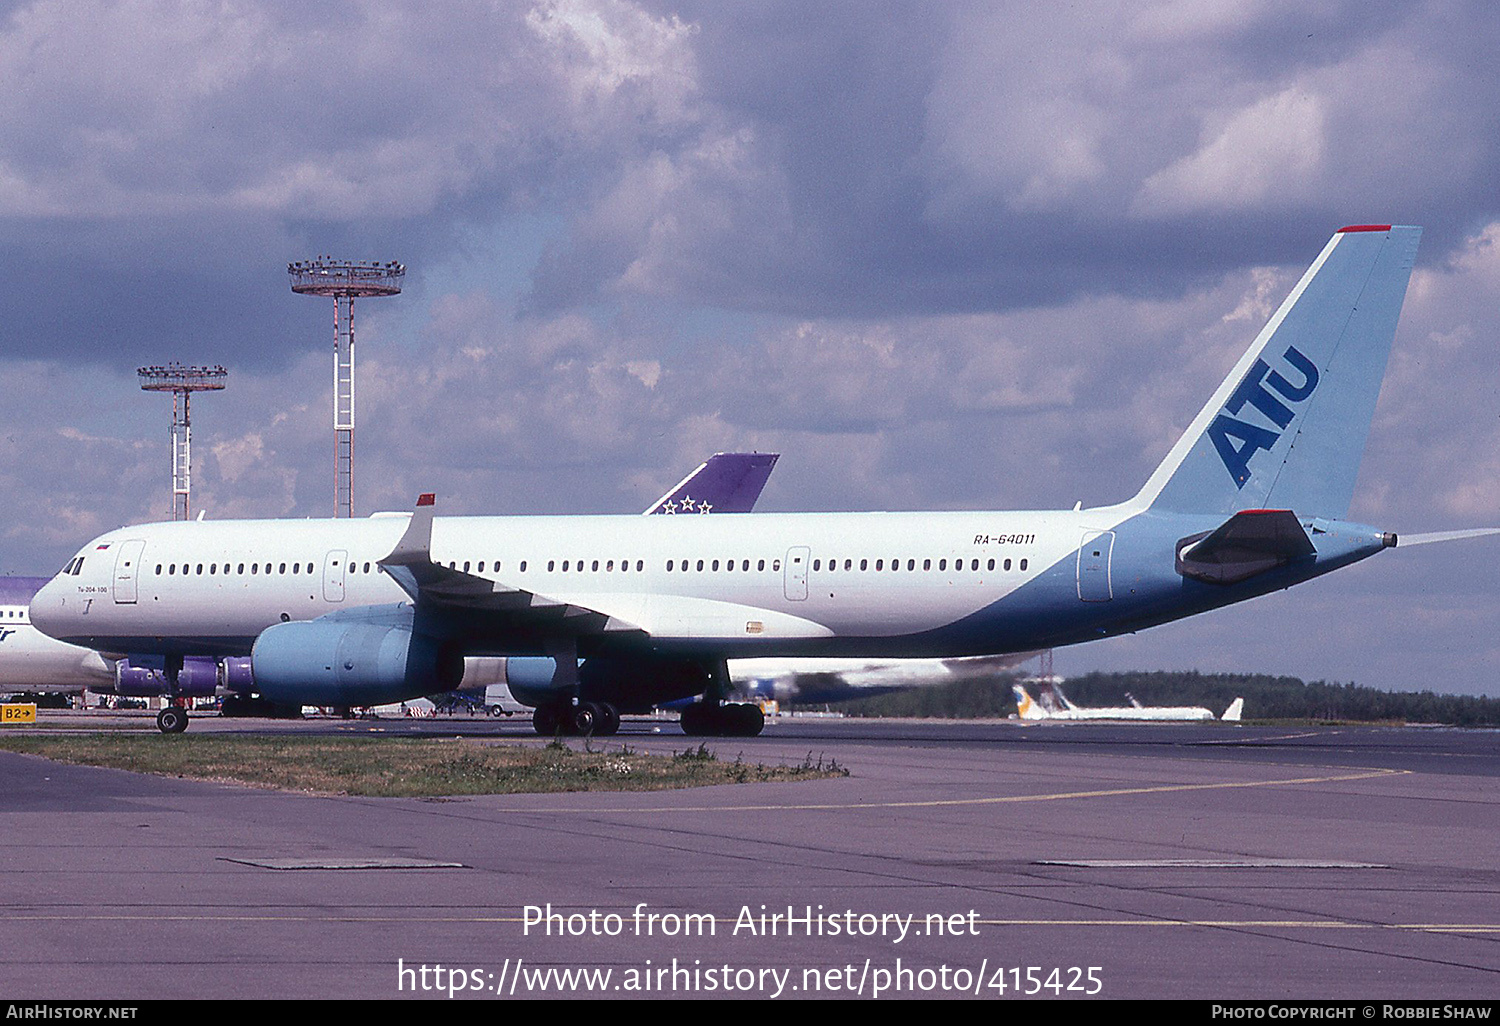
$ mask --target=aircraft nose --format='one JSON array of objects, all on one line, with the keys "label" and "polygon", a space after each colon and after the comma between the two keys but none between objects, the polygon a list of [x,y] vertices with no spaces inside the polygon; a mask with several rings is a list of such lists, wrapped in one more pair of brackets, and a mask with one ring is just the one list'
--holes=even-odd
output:
[{"label": "aircraft nose", "polygon": [[44,633],[55,638],[66,631],[68,616],[67,602],[64,590],[55,578],[42,587],[30,602],[29,613],[32,624]]}]

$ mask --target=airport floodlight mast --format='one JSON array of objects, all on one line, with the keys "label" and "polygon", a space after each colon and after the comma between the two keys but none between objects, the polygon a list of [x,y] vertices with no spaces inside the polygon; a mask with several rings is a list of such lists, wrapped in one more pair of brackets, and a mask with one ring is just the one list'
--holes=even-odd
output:
[{"label": "airport floodlight mast", "polygon": [[190,520],[191,467],[190,396],[194,391],[221,390],[226,387],[227,370],[221,366],[187,366],[174,364],[138,368],[141,387],[145,391],[173,392],[173,410],[169,436],[172,468],[172,516],[174,520]]},{"label": "airport floodlight mast", "polygon": [[384,263],[337,261],[325,256],[287,264],[293,293],[326,296],[334,298],[334,385],[333,394],[335,517],[353,517],[354,345],[354,298],[359,297],[379,297],[399,294],[406,268],[396,260]]}]

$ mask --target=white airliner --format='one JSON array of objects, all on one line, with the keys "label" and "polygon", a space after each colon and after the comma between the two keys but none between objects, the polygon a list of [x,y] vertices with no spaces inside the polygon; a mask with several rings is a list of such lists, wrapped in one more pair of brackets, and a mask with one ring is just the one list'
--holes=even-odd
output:
[{"label": "white airliner", "polygon": [[[1048,685],[1053,702],[1035,701],[1025,687],[1019,683],[1012,686],[1020,719],[1029,721],[1042,720],[1081,721],[1099,720],[1158,721],[1207,721],[1217,719],[1211,711],[1204,707],[1146,707],[1131,698],[1131,706],[1082,708],[1070,701],[1056,683]],[[1227,708],[1222,718],[1225,722],[1237,722],[1242,718],[1243,698],[1236,698]]]},{"label": "white airliner", "polygon": [[[756,657],[951,657],[1037,650],[1132,632],[1301,583],[1397,545],[1394,533],[1344,520],[1418,242],[1419,228],[1360,224],[1338,231],[1138,493],[1118,505],[1057,511],[434,518],[434,498],[424,494],[411,515],[352,520],[174,522],[121,527],[90,541],[32,601],[33,622],[58,639],[137,659],[156,658],[170,677],[186,656],[250,656],[254,693],[276,703],[372,706],[441,691],[458,684],[465,656],[504,656],[511,693],[534,707],[537,730],[610,731],[621,712],[702,695],[682,716],[688,733],[756,734],[763,722],[756,706],[721,703],[731,686],[725,660]],[[182,730],[186,714],[164,709],[162,729]],[[1484,528],[1417,540],[1497,532]]]},{"label": "white airliner", "polygon": [[[141,697],[160,697],[173,691],[162,660],[144,659],[136,666],[126,659],[106,659],[93,649],[59,642],[30,625],[29,605],[48,577],[0,576],[0,693],[79,693],[86,690],[99,694]],[[753,508],[780,455],[775,453],[715,453],[644,510],[644,515],[666,515],[680,513],[747,512]],[[248,659],[189,656],[178,673],[175,692],[178,697],[207,697],[227,693],[226,713],[268,710],[242,700],[239,692],[249,692],[252,679]],[[505,681],[504,659],[472,658],[465,660],[464,687],[481,687]],[[300,704],[284,710],[296,714]]]},{"label": "white airliner", "polygon": [[892,692],[944,685],[993,681],[1038,653],[1025,651],[1003,655],[940,659],[878,659],[858,658],[780,659],[760,658],[729,661],[729,672],[737,693],[752,699],[773,699],[782,704],[801,705],[848,701]]},{"label": "white airliner", "polygon": [[115,681],[115,666],[92,649],[60,642],[39,631],[30,621],[29,606],[36,592],[47,583],[47,577],[0,577],[0,693],[77,693],[88,687],[108,686]]}]

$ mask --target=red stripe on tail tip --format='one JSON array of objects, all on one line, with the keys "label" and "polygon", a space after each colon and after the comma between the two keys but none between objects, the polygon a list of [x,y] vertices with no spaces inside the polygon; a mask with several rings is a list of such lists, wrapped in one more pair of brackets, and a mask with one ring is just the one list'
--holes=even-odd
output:
[{"label": "red stripe on tail tip", "polygon": [[1368,225],[1351,225],[1340,228],[1337,233],[1370,232],[1378,232],[1389,231],[1392,226],[1388,224],[1370,224]]},{"label": "red stripe on tail tip", "polygon": [[435,493],[424,493],[419,496],[417,503],[418,507],[435,505]]}]

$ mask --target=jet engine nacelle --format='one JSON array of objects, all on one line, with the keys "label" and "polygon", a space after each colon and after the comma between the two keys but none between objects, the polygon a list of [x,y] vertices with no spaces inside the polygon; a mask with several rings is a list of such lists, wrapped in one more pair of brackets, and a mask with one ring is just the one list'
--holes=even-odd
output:
[{"label": "jet engine nacelle", "polygon": [[[132,664],[129,658],[119,660],[116,665],[116,677],[112,694],[128,697],[159,697],[167,694],[167,679],[164,669]],[[219,670],[216,660],[210,657],[189,656],[184,658],[183,665],[178,677],[178,694],[184,697],[210,697],[215,694],[219,683]]]},{"label": "jet engine nacelle", "polygon": [[253,646],[251,661],[255,689],[265,699],[282,705],[361,706],[398,702],[459,687],[463,674],[463,658],[434,640],[404,628],[362,623],[308,621],[277,624],[263,631]]}]

